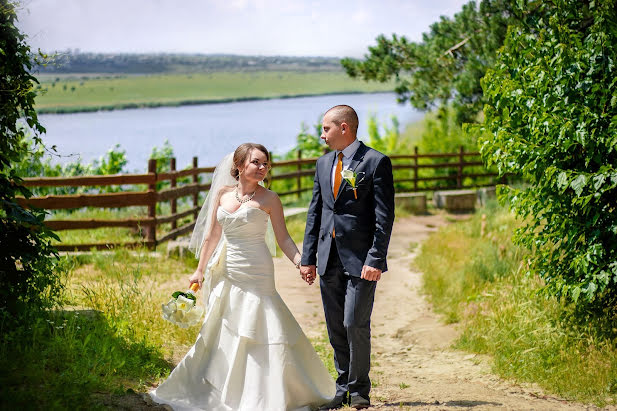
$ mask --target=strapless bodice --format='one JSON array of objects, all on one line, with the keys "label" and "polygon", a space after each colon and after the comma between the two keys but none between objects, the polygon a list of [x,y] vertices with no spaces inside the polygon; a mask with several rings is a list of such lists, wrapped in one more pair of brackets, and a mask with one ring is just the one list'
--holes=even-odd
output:
[{"label": "strapless bodice", "polygon": [[223,229],[223,232],[229,242],[236,241],[246,242],[247,241],[264,241],[267,224],[269,218],[269,214],[260,208],[247,206],[243,205],[234,212],[229,212],[219,205],[217,214],[217,218]]},{"label": "strapless bodice", "polygon": [[265,241],[265,237],[269,216],[267,212],[259,208],[242,205],[239,209],[231,213],[219,206],[217,213],[217,220],[221,224],[226,243],[226,275],[228,279],[241,288],[253,291],[260,294],[270,295],[276,292],[273,273],[274,269],[270,252]]}]

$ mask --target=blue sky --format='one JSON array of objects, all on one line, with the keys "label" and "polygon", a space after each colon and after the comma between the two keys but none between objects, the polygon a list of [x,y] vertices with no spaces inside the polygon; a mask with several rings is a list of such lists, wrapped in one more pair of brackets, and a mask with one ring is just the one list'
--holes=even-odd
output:
[{"label": "blue sky", "polygon": [[442,15],[450,16],[459,11],[468,0],[382,0],[330,1],[308,0],[61,0],[22,0],[18,13],[20,29],[28,35],[30,46],[47,51],[74,49],[90,52],[149,52],[218,53],[253,55],[281,55],[304,56],[361,57],[379,34],[400,34],[412,40],[420,40],[423,32]]}]

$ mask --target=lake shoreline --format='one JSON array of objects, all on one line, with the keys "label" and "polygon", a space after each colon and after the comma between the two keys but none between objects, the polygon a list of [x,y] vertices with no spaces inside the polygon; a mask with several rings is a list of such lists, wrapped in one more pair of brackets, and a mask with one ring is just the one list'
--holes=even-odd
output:
[{"label": "lake shoreline", "polygon": [[[165,107],[63,114],[39,114],[39,120],[46,129],[45,138],[46,145],[57,147],[60,157],[53,161],[62,164],[74,161],[77,154],[83,164],[97,160],[118,143],[127,154],[128,169],[143,169],[151,155],[154,147],[163,148],[167,140],[172,147],[179,165],[191,164],[193,156],[199,157],[200,164],[213,165],[243,142],[249,141],[265,145],[274,153],[286,153],[297,144],[297,134],[305,132],[313,133],[325,110],[337,104],[348,104],[356,109],[360,120],[358,135],[364,137],[369,135],[368,119],[375,115],[379,125],[386,126],[391,124],[391,115],[397,116],[401,126],[422,118],[425,114],[407,104],[403,105],[396,103],[396,94],[387,93],[361,93],[312,96],[297,98],[257,99],[249,101],[213,104],[186,105],[179,107]],[[239,96],[227,96],[234,99]]]},{"label": "lake shoreline", "polygon": [[200,105],[222,104],[229,103],[276,100],[280,100],[296,98],[328,96],[343,95],[376,94],[391,93],[394,91],[381,91],[339,91],[324,93],[310,93],[284,94],[273,96],[257,96],[235,97],[215,99],[210,98],[198,99],[192,99],[173,101],[156,101],[136,103],[126,103],[96,106],[50,107],[40,108],[36,110],[38,114],[61,114],[88,113],[102,111],[114,111],[150,108],[173,107]]}]

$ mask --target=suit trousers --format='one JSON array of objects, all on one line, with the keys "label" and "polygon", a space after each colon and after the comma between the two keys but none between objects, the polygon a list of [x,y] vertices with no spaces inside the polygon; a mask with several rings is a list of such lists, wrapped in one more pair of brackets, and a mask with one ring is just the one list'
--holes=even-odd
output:
[{"label": "suit trousers", "polygon": [[349,391],[351,396],[360,396],[368,400],[371,386],[369,377],[371,348],[370,341],[370,319],[372,311],[376,286],[376,282],[366,280],[349,274],[341,263],[336,246],[333,239],[326,270],[320,278],[320,288],[329,338],[334,351],[334,361],[338,376],[336,383],[336,396],[342,395]]}]

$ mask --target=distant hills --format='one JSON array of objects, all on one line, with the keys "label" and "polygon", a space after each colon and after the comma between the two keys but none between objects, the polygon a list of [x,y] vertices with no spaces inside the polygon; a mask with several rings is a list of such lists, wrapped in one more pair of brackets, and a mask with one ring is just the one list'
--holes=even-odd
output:
[{"label": "distant hills", "polygon": [[42,74],[99,73],[147,74],[162,73],[187,73],[229,71],[288,71],[342,71],[339,58],[318,57],[260,56],[219,55],[187,54],[117,54],[95,53],[78,53],[70,52],[51,53],[47,66],[40,66],[37,72]]}]

